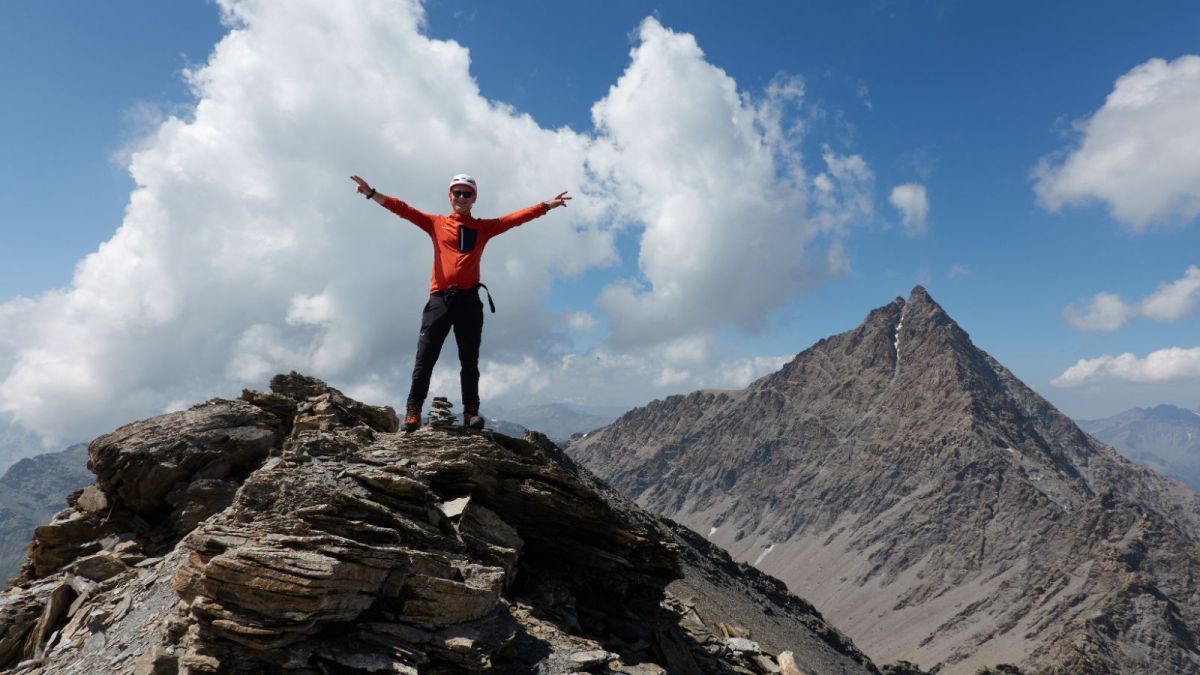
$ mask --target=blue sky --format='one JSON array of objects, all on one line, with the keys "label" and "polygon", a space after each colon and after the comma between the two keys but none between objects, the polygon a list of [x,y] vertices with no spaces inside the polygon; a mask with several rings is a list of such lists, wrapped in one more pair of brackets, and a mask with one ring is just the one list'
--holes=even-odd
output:
[{"label": "blue sky", "polygon": [[[867,312],[922,283],[982,347],[1071,416],[1097,418],[1138,404],[1200,405],[1199,271],[1200,140],[1188,118],[1200,96],[1191,55],[1200,54],[1200,7],[1194,3],[971,3],[964,2],[770,3],[533,3],[367,2],[357,11],[383,17],[368,27],[340,23],[339,10],[298,2],[286,14],[246,2],[68,2],[54,13],[28,2],[6,5],[0,25],[0,142],[6,160],[0,164],[0,416],[45,435],[61,406],[95,407],[64,433],[97,434],[133,415],[265,383],[270,368],[308,370],[362,396],[401,399],[428,264],[420,235],[352,200],[352,186],[332,183],[350,170],[424,209],[441,209],[441,175],[472,170],[482,182],[479,212],[516,208],[570,188],[574,207],[504,236],[485,255],[485,277],[499,281],[501,311],[486,334],[484,396],[505,403],[551,400],[628,406],[702,386],[740,386],[819,339],[855,326]],[[784,138],[757,137],[749,146],[770,148],[777,177],[746,184],[711,167],[673,183],[669,175],[720,144],[722,105],[747,119],[727,147],[777,119]],[[795,257],[724,254],[742,238],[769,237]],[[213,252],[262,244],[283,253],[240,259],[237,275]],[[904,214],[890,199],[902,184],[923,190],[926,212]],[[1150,101],[1129,110],[1108,107],[1120,78]],[[695,239],[709,268],[684,268],[676,243]],[[454,397],[453,349],[434,379]],[[834,178],[830,205],[818,209],[820,176]],[[197,301],[207,289],[256,302]],[[94,252],[92,270],[75,277],[78,263]],[[126,212],[139,190],[149,206]],[[456,98],[473,83],[479,98]],[[248,39],[234,50],[231,29]]]}]

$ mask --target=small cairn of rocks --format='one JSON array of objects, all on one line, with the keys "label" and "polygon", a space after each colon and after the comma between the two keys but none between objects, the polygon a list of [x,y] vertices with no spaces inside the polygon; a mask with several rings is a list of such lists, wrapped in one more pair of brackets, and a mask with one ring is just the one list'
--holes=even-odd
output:
[{"label": "small cairn of rocks", "polygon": [[430,426],[437,428],[445,428],[453,426],[456,420],[451,403],[446,397],[439,396],[432,399],[430,413],[428,417],[428,422]]}]

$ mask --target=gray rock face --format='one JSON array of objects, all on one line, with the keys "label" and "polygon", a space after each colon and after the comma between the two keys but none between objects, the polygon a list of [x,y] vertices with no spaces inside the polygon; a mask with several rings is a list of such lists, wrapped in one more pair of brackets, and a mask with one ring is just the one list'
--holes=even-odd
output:
[{"label": "gray rock face", "polygon": [[654,402],[567,448],[572,455],[640,504],[683,523],[743,560],[787,582],[792,591],[807,598],[878,662],[908,661],[946,673],[969,673],[1008,662],[1036,672],[1200,672],[1200,600],[1194,580],[1200,569],[1200,503],[1195,493],[1125,459],[1090,437],[970,341],[969,336],[918,286],[911,296],[872,311],[857,329],[822,340],[774,373],[737,392],[698,392]]},{"label": "gray rock face", "polygon": [[15,575],[25,558],[25,550],[32,536],[35,527],[48,523],[54,514],[67,506],[67,495],[91,483],[95,478],[86,468],[86,445],[77,445],[56,453],[45,454],[20,460],[11,466],[0,479],[0,581]]},{"label": "gray rock face", "polygon": [[[820,664],[822,673],[877,673],[871,662],[806,603],[785,593],[781,583],[741,567],[707,543],[639,510],[571,461],[541,434],[521,440],[488,432],[429,428],[400,435],[394,411],[358,404],[320,382],[294,374],[273,379],[271,393],[245,391],[240,401],[213,400],[189,410],[131,424],[94,441],[88,449],[97,484],[73,496],[67,509],[37,531],[20,578],[0,599],[0,667],[19,673],[277,673],[360,672],[439,673],[775,673],[781,661]],[[719,627],[735,625],[762,651],[733,650]]]},{"label": "gray rock face", "polygon": [[214,400],[195,408],[127,426],[93,441],[89,448],[89,469],[97,475],[97,487],[133,512],[149,518],[173,512],[168,497],[177,489],[195,480],[226,478],[232,474],[245,474],[263,462],[280,433],[272,425],[274,416],[247,402]]},{"label": "gray rock face", "polygon": [[1200,490],[1200,412],[1169,405],[1161,405],[1150,408],[1136,408],[1114,416],[1097,420],[1078,420],[1079,426],[1098,439],[1109,444],[1130,459],[1185,483],[1195,490]]}]

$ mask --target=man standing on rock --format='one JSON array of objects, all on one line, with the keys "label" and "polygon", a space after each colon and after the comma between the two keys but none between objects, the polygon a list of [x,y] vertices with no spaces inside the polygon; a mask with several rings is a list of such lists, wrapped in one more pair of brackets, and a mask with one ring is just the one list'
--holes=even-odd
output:
[{"label": "man standing on rock", "polygon": [[[422,406],[428,390],[433,369],[449,331],[453,328],[459,352],[461,390],[465,426],[482,429],[485,420],[479,415],[478,365],[483,319],[483,307],[478,295],[480,284],[480,261],[484,247],[491,238],[543,215],[571,199],[565,190],[554,198],[495,219],[476,219],[471,212],[477,196],[477,182],[469,175],[459,174],[451,178],[448,194],[452,210],[451,215],[437,215],[421,212],[398,199],[378,192],[357,175],[350,177],[357,185],[357,192],[416,225],[431,236],[434,253],[430,296],[423,312],[411,385],[403,427],[408,432],[420,427]],[[489,294],[489,306],[495,311]]]}]

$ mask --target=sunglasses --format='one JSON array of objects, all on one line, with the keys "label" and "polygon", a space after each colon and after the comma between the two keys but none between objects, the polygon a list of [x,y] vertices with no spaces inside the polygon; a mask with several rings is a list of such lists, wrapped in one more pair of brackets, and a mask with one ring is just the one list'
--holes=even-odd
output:
[{"label": "sunglasses", "polygon": [[455,198],[468,199],[470,198],[475,194],[471,191],[467,191],[455,190],[451,192]]}]

